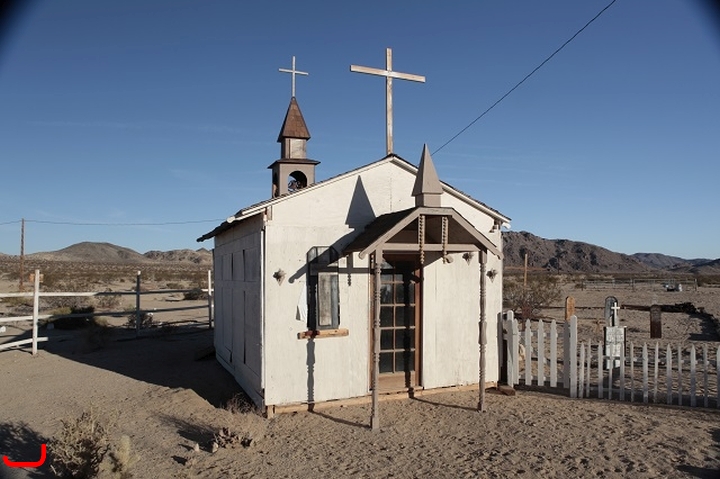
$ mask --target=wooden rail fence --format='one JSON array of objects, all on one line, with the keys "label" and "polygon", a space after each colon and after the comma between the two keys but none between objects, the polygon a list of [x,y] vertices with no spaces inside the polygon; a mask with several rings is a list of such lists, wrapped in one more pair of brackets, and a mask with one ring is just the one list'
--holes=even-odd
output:
[{"label": "wooden rail fence", "polygon": [[[151,294],[187,293],[194,289],[170,289],[142,291],[141,284],[141,271],[137,272],[135,291],[73,292],[40,292],[40,271],[35,269],[33,291],[29,292],[7,293],[0,293],[0,298],[33,298],[33,311],[32,316],[0,317],[0,324],[13,322],[32,321],[32,338],[0,344],[0,351],[15,347],[19,347],[32,344],[32,355],[37,355],[37,343],[47,341],[49,337],[38,337],[38,321],[51,318],[55,315],[39,315],[40,297],[95,297],[121,295],[132,295],[136,297],[134,313],[135,315],[136,335],[140,335],[142,324],[141,318],[147,313],[181,311],[207,308],[208,314],[208,326],[212,329],[214,313],[212,277],[212,272],[208,270],[208,287],[200,290],[208,294],[207,306],[191,306],[156,309],[149,311],[143,310],[141,306],[141,296]],[[99,312],[63,315],[63,317],[114,316],[128,314],[128,311]]]}]

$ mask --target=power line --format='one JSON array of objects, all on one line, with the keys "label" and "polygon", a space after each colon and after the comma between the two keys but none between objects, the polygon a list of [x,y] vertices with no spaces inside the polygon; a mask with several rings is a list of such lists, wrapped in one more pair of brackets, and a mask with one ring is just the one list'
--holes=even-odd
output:
[{"label": "power line", "polygon": [[21,223],[21,220],[15,220],[13,221],[9,221],[0,223],[0,226],[8,225],[12,224],[16,224]]},{"label": "power line", "polygon": [[555,56],[559,52],[572,41],[591,24],[596,20],[618,0],[613,0],[606,6],[573,35],[519,82],[476,118],[441,146],[431,153],[434,155],[457,138],[483,117],[521,85]]},{"label": "power line", "polygon": [[[119,226],[123,227],[128,226],[157,226],[180,225],[195,224],[224,221],[224,219],[211,219],[186,221],[168,222],[147,222],[125,223],[110,223],[88,222],[51,221],[27,219],[24,221],[31,223],[76,226]],[[20,221],[13,221],[5,224],[16,223]]]}]

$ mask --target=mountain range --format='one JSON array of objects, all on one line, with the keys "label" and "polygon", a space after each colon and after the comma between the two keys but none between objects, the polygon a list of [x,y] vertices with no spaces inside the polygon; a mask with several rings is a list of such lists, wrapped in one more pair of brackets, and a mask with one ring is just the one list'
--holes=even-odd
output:
[{"label": "mountain range", "polygon": [[[638,253],[631,255],[617,253],[596,245],[564,239],[544,239],[529,232],[503,232],[503,249],[505,256],[504,268],[510,272],[524,269],[525,257],[527,253],[528,269],[532,271],[545,271],[565,273],[600,274],[624,273],[639,274],[656,274],[660,273],[702,275],[720,275],[720,259],[687,259],[656,253]],[[26,256],[27,260],[48,261],[64,261],[129,264],[162,263],[212,265],[212,252],[204,248],[196,250],[186,249],[166,251],[151,251],[141,254],[131,249],[108,243],[82,242],[57,251],[34,253]],[[12,259],[18,257],[0,254],[2,259]]]},{"label": "mountain range", "polygon": [[563,239],[544,239],[529,232],[503,232],[503,251],[505,255],[505,268],[510,271],[524,268],[525,254],[528,254],[528,269],[533,270],[543,270],[564,273],[608,274],[609,273],[654,274],[661,272],[676,274],[709,275],[720,275],[720,259],[687,259],[656,253],[637,253],[630,255],[614,252],[602,247],[588,243]]}]

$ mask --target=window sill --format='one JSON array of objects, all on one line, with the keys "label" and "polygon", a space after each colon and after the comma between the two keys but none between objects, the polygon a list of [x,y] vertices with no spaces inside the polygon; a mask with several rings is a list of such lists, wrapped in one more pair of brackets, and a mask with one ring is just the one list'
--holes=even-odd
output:
[{"label": "window sill", "polygon": [[309,339],[335,337],[341,337],[349,335],[349,329],[329,329],[327,330],[310,330],[298,333],[298,339]]}]

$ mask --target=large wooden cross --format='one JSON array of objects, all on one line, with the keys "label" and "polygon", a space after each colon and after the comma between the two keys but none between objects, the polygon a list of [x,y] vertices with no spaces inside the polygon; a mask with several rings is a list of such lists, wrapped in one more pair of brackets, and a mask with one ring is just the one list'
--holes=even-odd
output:
[{"label": "large wooden cross", "polygon": [[296,75],[303,75],[307,76],[310,75],[306,72],[298,71],[296,69],[296,63],[295,56],[292,56],[292,68],[288,69],[280,68],[279,71],[282,72],[289,73],[292,75],[291,88],[291,93],[292,97],[295,97],[295,89]]},{"label": "large wooden cross", "polygon": [[419,75],[396,72],[392,70],[392,48],[386,48],[386,69],[384,70],[375,68],[353,65],[350,66],[350,71],[355,72],[387,77],[386,78],[386,146],[387,154],[391,154],[393,149],[393,128],[392,85],[392,79],[395,78],[405,80],[420,82],[425,82],[425,77]]}]

